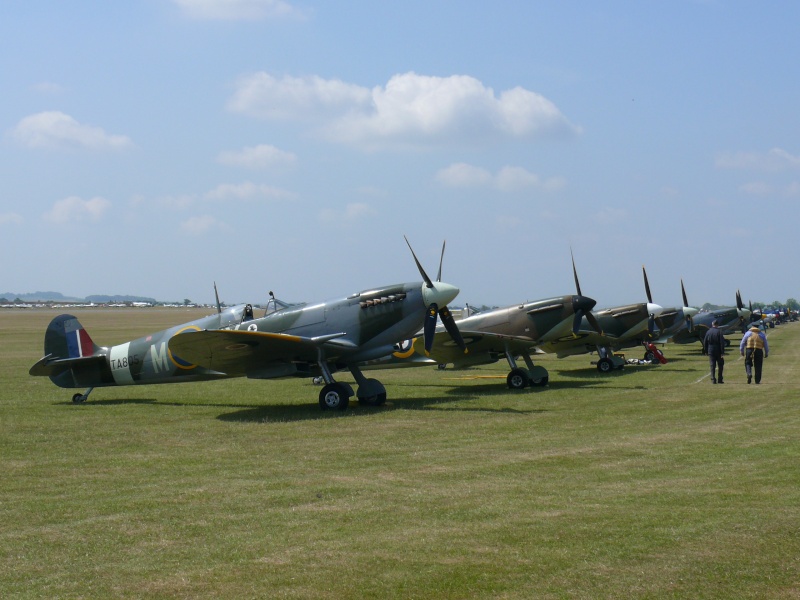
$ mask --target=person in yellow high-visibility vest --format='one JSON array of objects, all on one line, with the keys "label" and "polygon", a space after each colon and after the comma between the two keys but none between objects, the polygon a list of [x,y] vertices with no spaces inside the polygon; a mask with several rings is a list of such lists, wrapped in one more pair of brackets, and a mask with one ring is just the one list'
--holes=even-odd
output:
[{"label": "person in yellow high-visibility vest", "polygon": [[754,325],[745,333],[740,343],[740,354],[745,357],[745,367],[747,378],[747,384],[751,383],[754,369],[755,383],[757,384],[761,383],[763,359],[767,358],[769,354],[769,348],[766,336],[759,327]]}]

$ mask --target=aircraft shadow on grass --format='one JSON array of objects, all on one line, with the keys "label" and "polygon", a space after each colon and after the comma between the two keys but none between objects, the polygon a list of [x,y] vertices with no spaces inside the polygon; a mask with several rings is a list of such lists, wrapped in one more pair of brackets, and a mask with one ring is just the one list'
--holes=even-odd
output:
[{"label": "aircraft shadow on grass", "polygon": [[[314,404],[271,404],[267,405],[249,404],[162,401],[154,398],[120,398],[90,401],[82,403],[82,407],[103,406],[145,405],[167,407],[189,407],[223,409],[227,411],[215,417],[222,422],[266,423],[314,420],[333,418],[368,416],[378,413],[397,410],[452,410],[462,412],[480,412],[522,414],[533,414],[549,412],[538,401],[545,401],[549,389],[580,389],[603,383],[604,379],[596,377],[597,373],[595,369],[588,369],[596,381],[579,381],[559,380],[544,388],[529,388],[519,391],[512,391],[497,383],[455,385],[448,383],[425,385],[432,392],[425,397],[411,398],[398,398],[381,406],[355,405],[349,413],[334,411],[320,412]],[[453,406],[458,402],[471,400],[475,398],[491,398],[500,401],[494,406]],[[504,400],[515,401],[521,399],[531,403],[529,408],[516,408],[502,402]],[[74,403],[58,401],[52,405],[74,407]],[[393,387],[419,387],[414,384],[396,383]]]},{"label": "aircraft shadow on grass", "polygon": [[[110,406],[131,404],[154,405],[174,405],[172,406],[184,405],[179,403],[165,403],[153,398],[114,398],[116,399],[96,400],[83,404],[88,407],[93,406]],[[73,407],[76,405],[71,401],[56,401],[51,403],[54,406],[68,406]]]},{"label": "aircraft shadow on grass", "polygon": [[255,406],[245,409],[219,415],[217,419],[228,422],[283,422],[340,418],[354,418],[392,411],[401,410],[444,410],[462,412],[481,412],[527,414],[548,412],[544,409],[535,407],[528,409],[520,409],[507,406],[455,407],[453,403],[470,398],[463,396],[454,397],[440,396],[430,396],[418,398],[397,399],[380,406],[356,406],[347,414],[331,412],[322,413],[304,405],[279,405]]}]

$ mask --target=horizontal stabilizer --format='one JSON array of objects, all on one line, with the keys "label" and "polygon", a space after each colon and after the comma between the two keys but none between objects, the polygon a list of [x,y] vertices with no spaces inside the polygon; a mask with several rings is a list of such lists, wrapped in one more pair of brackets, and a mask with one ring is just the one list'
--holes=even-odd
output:
[{"label": "horizontal stabilizer", "polygon": [[75,358],[56,358],[51,355],[47,355],[34,364],[29,371],[30,376],[41,376],[56,377],[69,370],[76,367],[83,367],[91,365],[104,365],[107,358],[103,355],[88,356]]}]

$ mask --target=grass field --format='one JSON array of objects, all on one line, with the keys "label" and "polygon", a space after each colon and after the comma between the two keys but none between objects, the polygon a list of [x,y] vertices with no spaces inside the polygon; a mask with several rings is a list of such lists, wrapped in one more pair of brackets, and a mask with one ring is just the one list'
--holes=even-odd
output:
[{"label": "grass field", "polygon": [[[769,331],[770,354],[761,386],[747,385],[737,350],[728,355],[725,385],[711,385],[699,346],[666,346],[667,365],[626,367],[625,371],[601,377],[584,356],[559,360],[548,355],[537,362],[550,370],[550,387],[511,393],[505,387],[506,366],[499,364],[466,372],[438,372],[430,368],[375,372],[388,388],[388,405],[372,409],[353,403],[345,413],[319,411],[318,388],[308,380],[240,381],[97,389],[85,405],[72,405],[71,393],[27,372],[41,356],[44,330],[54,312],[0,310],[0,598],[800,598],[800,324],[788,324]],[[98,345],[112,345],[200,315],[182,310],[141,309],[76,312]]]}]

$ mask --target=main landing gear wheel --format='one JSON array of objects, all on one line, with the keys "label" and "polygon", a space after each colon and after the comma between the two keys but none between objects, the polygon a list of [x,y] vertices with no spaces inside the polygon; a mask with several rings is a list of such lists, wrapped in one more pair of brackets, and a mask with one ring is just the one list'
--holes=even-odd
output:
[{"label": "main landing gear wheel", "polygon": [[613,362],[609,358],[605,357],[598,360],[597,364],[597,368],[599,372],[603,373],[607,373],[611,372],[614,368]]},{"label": "main landing gear wheel", "polygon": [[520,390],[525,388],[530,382],[529,376],[525,370],[516,368],[509,373],[507,377],[507,384],[510,389]]},{"label": "main landing gear wheel", "polygon": [[332,383],[324,386],[319,395],[319,402],[322,409],[325,410],[329,409],[336,410],[345,410],[349,403],[349,391],[345,386],[339,383]]},{"label": "main landing gear wheel", "polygon": [[368,397],[359,398],[359,404],[362,404],[366,406],[370,406],[375,407],[384,405],[387,397],[385,393],[382,393],[377,395]]}]

